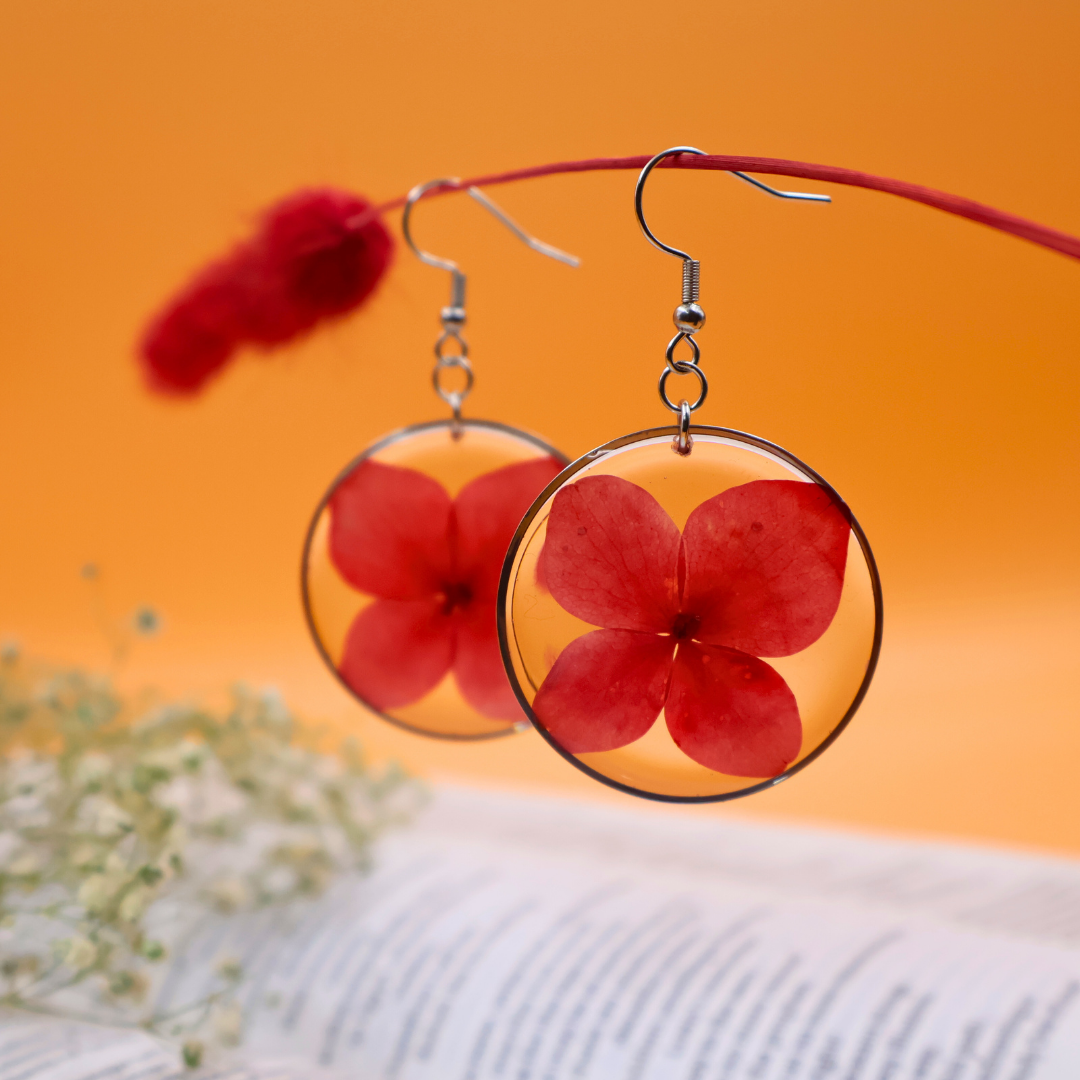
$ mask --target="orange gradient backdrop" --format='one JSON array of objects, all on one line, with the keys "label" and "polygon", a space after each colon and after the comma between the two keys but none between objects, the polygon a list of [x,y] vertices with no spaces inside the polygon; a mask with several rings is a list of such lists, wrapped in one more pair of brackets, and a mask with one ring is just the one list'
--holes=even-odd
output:
[{"label": "orange gradient backdrop", "polygon": [[[321,667],[303,626],[298,591],[299,550],[310,513],[335,472],[370,440],[401,424],[444,415],[428,384],[437,312],[447,295],[447,276],[400,255],[369,309],[272,358],[245,356],[195,402],[156,400],[141,388],[131,346],[146,315],[196,267],[246,231],[257,208],[299,186],[326,182],[385,199],[420,181],[578,157],[651,152],[673,144],[842,165],[925,183],[1080,233],[1080,83],[1075,76],[1080,7],[1051,0],[708,4],[691,13],[636,0],[526,4],[280,0],[97,1],[9,0],[0,13],[0,286],[0,464],[2,468],[0,631],[34,654],[106,668],[110,654],[99,622],[149,602],[163,614],[164,632],[133,647],[121,677],[180,693],[213,693],[233,679],[276,684],[295,705],[430,774],[607,796],[529,734],[480,747],[422,742],[361,713]],[[777,815],[1080,850],[1077,459],[1080,263],[881,194],[834,187],[832,207],[777,203],[720,174],[656,173],[647,196],[654,230],[701,259],[708,324],[700,339],[713,391],[699,419],[749,430],[783,444],[825,475],[849,501],[876,547],[888,608],[880,676],[851,728],[821,761],[790,782],[739,805],[694,812]],[[417,234],[428,248],[458,258],[470,276],[469,334],[478,382],[468,412],[535,430],[574,456],[621,433],[665,421],[654,390],[678,292],[679,264],[646,245],[633,221],[631,173],[548,178],[490,190],[529,230],[583,258],[579,271],[536,257],[463,197],[442,198],[416,212]],[[97,587],[78,573],[91,560],[102,569]]]}]

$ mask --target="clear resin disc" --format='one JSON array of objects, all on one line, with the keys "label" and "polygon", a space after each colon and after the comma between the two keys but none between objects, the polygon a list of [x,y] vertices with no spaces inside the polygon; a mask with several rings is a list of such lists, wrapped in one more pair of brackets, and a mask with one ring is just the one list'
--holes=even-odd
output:
[{"label": "clear resin disc", "polygon": [[307,534],[302,561],[302,592],[308,624],[322,657],[343,685],[366,706],[391,721],[418,733],[452,739],[479,739],[511,733],[528,725],[506,676],[497,635],[496,605],[500,573],[510,540],[529,505],[566,463],[565,457],[534,436],[500,424],[466,420],[455,431],[450,420],[421,424],[391,434],[365,451],[339,475],[319,505]]},{"label": "clear resin disc", "polygon": [[563,756],[594,778],[631,793],[669,801],[711,801],[737,797],[777,783],[819,755],[851,718],[869,686],[881,643],[882,609],[879,578],[866,537],[837,493],[812,470],[781,448],[753,436],[722,428],[692,427],[692,452],[682,457],[671,450],[676,428],[654,429],[622,437],[577,460],[539,497],[518,528],[504,566],[499,602],[499,635],[514,690],[533,723]]}]

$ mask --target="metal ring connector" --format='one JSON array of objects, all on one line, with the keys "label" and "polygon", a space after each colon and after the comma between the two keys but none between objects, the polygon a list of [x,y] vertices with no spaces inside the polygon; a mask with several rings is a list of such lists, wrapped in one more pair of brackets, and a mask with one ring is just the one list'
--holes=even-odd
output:
[{"label": "metal ring connector", "polygon": [[[455,328],[445,329],[438,339],[434,347],[434,354],[439,364],[455,359],[456,357],[467,358],[469,354],[468,343]],[[459,352],[444,357],[443,348],[448,341],[455,341],[459,347]]]},{"label": "metal ring connector", "polygon": [[[703,371],[695,365],[686,364],[688,370],[684,372],[674,372],[678,374],[692,374],[696,376],[700,385],[700,392],[695,402],[687,406],[692,413],[701,407],[708,395],[708,384],[707,379]],[[667,380],[673,372],[673,368],[665,368],[660,377],[658,386],[659,394],[664,405],[672,412],[681,413],[682,407],[685,402],[678,404],[673,403],[667,395],[666,390]]]},{"label": "metal ring connector", "polygon": [[[680,331],[670,340],[665,353],[665,358],[669,369],[679,374],[689,374],[692,368],[697,368],[700,360],[700,348],[693,336],[689,332]],[[674,351],[680,342],[685,340],[692,350],[692,359],[688,361],[678,361],[674,359]]]},{"label": "metal ring connector", "polygon": [[[434,348],[436,363],[432,373],[432,384],[439,397],[451,407],[452,412],[451,435],[454,440],[460,439],[462,432],[462,404],[473,388],[474,380],[474,373],[468,358],[468,343],[460,334],[457,327],[444,323],[445,329],[438,339]],[[441,376],[443,372],[450,369],[457,369],[465,373],[465,384],[462,389],[454,391],[443,388]],[[460,351],[444,356],[443,349],[448,341],[456,342]]]},{"label": "metal ring connector", "polygon": [[672,441],[672,449],[677,455],[685,457],[689,455],[693,446],[693,439],[689,432],[691,415],[691,409],[689,404],[684,398],[679,407],[679,431]]},{"label": "metal ring connector", "polygon": [[[464,355],[454,355],[439,360],[432,373],[432,383],[435,390],[442,400],[449,404],[454,414],[455,421],[460,421],[462,404],[473,388],[474,374],[470,364]],[[450,369],[456,369],[465,373],[465,386],[459,390],[447,390],[442,386],[441,373]]]}]

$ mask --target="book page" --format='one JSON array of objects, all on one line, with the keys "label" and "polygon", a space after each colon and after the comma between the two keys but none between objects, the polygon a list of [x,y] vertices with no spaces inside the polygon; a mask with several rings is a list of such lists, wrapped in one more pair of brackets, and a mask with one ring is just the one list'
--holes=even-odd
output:
[{"label": "book page", "polygon": [[35,1017],[0,1011],[0,1079],[5,1080],[197,1080],[318,1080],[322,1072],[294,1059],[250,1064],[227,1059],[193,1072],[182,1067],[177,1047],[159,1042],[142,1032],[107,1028],[90,1024]]},{"label": "book page", "polygon": [[1080,1069],[1080,869],[1066,861],[726,821],[650,807],[622,809],[445,789],[417,827],[385,841],[370,879],[342,882],[315,904],[208,924],[190,944],[163,987],[164,1008],[198,996],[200,973],[224,954],[238,957],[245,966],[246,1054],[262,1059],[301,1054],[319,1068],[384,1080],[932,1080],[1076,1080]]}]

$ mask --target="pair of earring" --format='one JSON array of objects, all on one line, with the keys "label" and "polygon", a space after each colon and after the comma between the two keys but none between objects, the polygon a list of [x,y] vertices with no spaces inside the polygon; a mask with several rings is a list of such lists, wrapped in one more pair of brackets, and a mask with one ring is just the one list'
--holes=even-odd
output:
[{"label": "pair of earring", "polygon": [[[819,756],[845,727],[866,694],[880,650],[883,604],[877,569],[864,533],[833,487],[794,455],[752,434],[691,423],[709,393],[696,336],[706,320],[699,302],[700,263],[654,236],[641,209],[645,182],[656,165],[673,154],[703,154],[691,146],[658,153],[642,170],[635,191],[635,214],[651,244],[683,261],[682,295],[659,384],[660,399],[678,423],[621,436],[570,463],[538,438],[502,425],[460,419],[462,393],[442,393],[440,371],[459,366],[472,379],[462,338],[464,280],[456,266],[423,254],[412,245],[408,213],[429,184],[411,192],[402,225],[407,240],[425,261],[452,270],[453,294],[436,351],[436,388],[453,409],[453,419],[408,428],[375,444],[340,475],[315,515],[304,554],[305,608],[321,653],[348,688],[387,718],[418,731],[453,738],[491,737],[534,725],[554,749],[591,777],[628,793],[675,802],[718,801],[752,793],[780,782]],[[781,198],[827,201],[827,197],[777,191],[742,173],[736,176]],[[671,376],[695,380],[694,400],[670,395]],[[450,340],[461,350],[449,358],[440,350]]]}]

